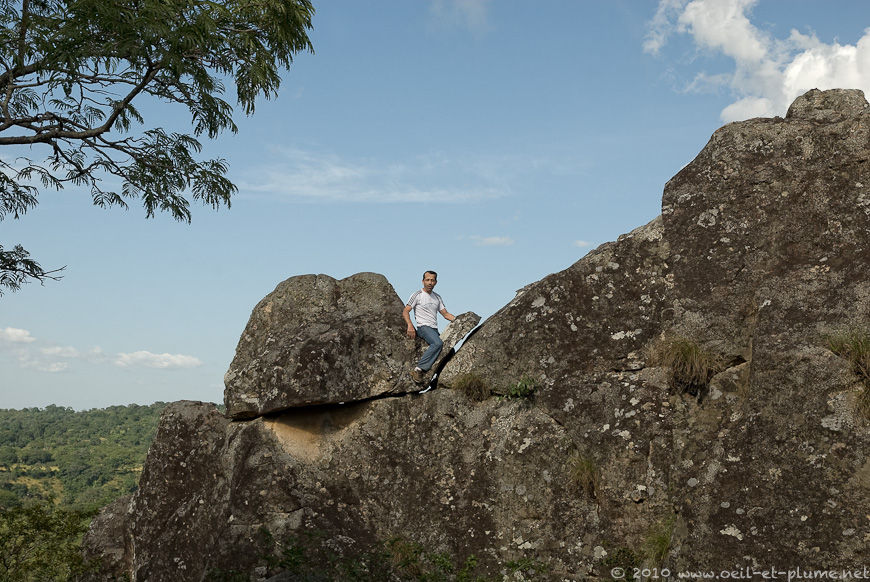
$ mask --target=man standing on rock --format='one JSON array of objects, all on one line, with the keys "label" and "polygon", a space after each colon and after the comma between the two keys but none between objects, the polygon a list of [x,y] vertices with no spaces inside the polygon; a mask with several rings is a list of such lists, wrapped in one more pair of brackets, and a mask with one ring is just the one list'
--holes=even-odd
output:
[{"label": "man standing on rock", "polygon": [[[407,325],[407,336],[412,339],[418,335],[430,345],[419,361],[416,367],[409,372],[415,383],[422,384],[426,372],[430,370],[440,353],[443,345],[437,327],[437,314],[439,313],[449,321],[453,321],[456,317],[448,312],[440,295],[433,291],[437,281],[437,273],[433,271],[426,271],[423,276],[423,288],[412,294],[403,310],[403,317]],[[411,310],[414,310],[417,324],[416,331],[411,321],[410,314]]]}]

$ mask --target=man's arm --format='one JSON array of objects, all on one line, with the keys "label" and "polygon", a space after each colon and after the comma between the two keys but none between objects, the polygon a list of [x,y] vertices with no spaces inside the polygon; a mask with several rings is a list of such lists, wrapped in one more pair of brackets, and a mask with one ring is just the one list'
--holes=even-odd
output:
[{"label": "man's arm", "polygon": [[441,315],[447,319],[447,320],[452,322],[455,318],[455,316],[450,313],[445,308],[440,311]]},{"label": "man's arm", "polygon": [[416,336],[416,331],[412,323],[410,318],[411,306],[406,305],[403,310],[402,314],[405,321],[407,325],[406,334],[409,338],[414,339]]}]

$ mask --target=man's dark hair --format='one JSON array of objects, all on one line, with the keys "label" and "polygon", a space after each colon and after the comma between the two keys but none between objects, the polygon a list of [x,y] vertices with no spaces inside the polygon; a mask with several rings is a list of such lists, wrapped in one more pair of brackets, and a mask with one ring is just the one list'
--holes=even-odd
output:
[{"label": "man's dark hair", "polygon": [[436,272],[432,270],[428,270],[424,272],[423,277],[424,279],[426,275],[427,274],[431,274],[437,279],[438,276]]}]

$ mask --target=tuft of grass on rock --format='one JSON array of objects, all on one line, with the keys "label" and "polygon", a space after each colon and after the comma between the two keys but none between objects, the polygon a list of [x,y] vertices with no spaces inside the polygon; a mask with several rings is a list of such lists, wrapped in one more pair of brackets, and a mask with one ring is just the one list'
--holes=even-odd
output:
[{"label": "tuft of grass on rock", "polygon": [[487,382],[475,373],[466,373],[459,377],[454,381],[453,388],[462,392],[471,400],[475,402],[481,402],[489,398],[491,394],[491,390]]},{"label": "tuft of grass on rock", "polygon": [[859,377],[864,387],[863,391],[859,394],[856,405],[860,414],[870,421],[870,333],[865,329],[856,328],[832,334],[826,337],[828,348],[836,355],[846,360],[851,364],[853,372]]},{"label": "tuft of grass on rock", "polygon": [[643,542],[644,555],[657,567],[661,565],[670,549],[672,541],[675,524],[675,516],[672,515],[650,527]]},{"label": "tuft of grass on rock", "polygon": [[679,391],[697,396],[706,388],[714,375],[724,369],[724,363],[721,357],[705,349],[695,341],[681,336],[667,336],[656,341],[649,350],[649,360],[652,365],[670,368],[672,384]]},{"label": "tuft of grass on rock", "polygon": [[570,457],[568,464],[568,471],[570,480],[573,485],[580,488],[589,497],[593,499],[597,499],[597,493],[600,489],[600,471],[596,462],[592,457],[576,452]]},{"label": "tuft of grass on rock", "polygon": [[421,545],[417,543],[407,541],[401,538],[393,538],[385,544],[392,568],[396,571],[415,577],[419,577],[423,572],[423,566],[421,563],[423,556],[423,549]]}]

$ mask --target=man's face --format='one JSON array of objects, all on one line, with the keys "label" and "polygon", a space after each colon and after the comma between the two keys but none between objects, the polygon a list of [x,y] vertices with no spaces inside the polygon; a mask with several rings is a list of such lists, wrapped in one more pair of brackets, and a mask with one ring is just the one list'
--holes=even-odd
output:
[{"label": "man's face", "polygon": [[437,282],[437,280],[435,276],[429,273],[425,273],[423,280],[423,287],[426,292],[431,292],[434,288]]}]

